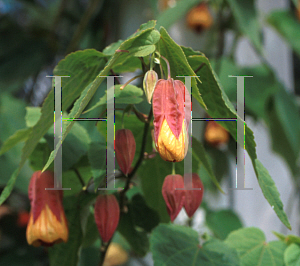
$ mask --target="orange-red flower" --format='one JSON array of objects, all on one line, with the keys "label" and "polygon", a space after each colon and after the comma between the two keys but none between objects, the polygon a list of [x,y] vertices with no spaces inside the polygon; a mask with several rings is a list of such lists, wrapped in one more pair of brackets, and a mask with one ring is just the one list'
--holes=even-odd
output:
[{"label": "orange-red flower", "polygon": [[170,78],[166,80],[161,79],[158,81],[153,94],[153,105],[154,127],[154,140],[156,148],[162,158],[167,161],[178,162],[183,160],[187,152],[188,144],[188,135],[187,130],[191,115],[190,112],[185,112],[185,105],[190,111],[191,101],[190,96],[184,84],[181,81]]},{"label": "orange-red flower", "polygon": [[207,5],[202,3],[195,7],[191,9],[187,15],[187,16],[186,20],[189,27],[199,33],[206,29],[210,28],[213,22],[213,19],[210,13]]},{"label": "orange-red flower", "polygon": [[68,238],[68,227],[62,203],[63,191],[61,190],[45,190],[45,188],[54,188],[54,173],[50,171],[40,172],[42,171],[36,171],[31,178],[29,186],[29,198],[31,205],[30,217],[29,220],[26,233],[27,241],[30,245],[37,246],[43,245],[46,246],[51,246],[56,243],[67,242]]},{"label": "orange-red flower", "polygon": [[220,145],[221,144],[227,143],[229,140],[229,134],[227,130],[220,125],[214,121],[209,121],[206,126],[205,133],[205,139],[211,146],[215,146],[216,147]]}]

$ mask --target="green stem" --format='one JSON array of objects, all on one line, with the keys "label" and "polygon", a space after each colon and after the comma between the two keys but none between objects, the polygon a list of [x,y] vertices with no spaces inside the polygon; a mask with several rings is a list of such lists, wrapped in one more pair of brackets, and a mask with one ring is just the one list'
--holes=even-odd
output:
[{"label": "green stem", "polygon": [[173,161],[172,166],[172,175],[175,175],[176,174],[175,169],[175,163]]},{"label": "green stem", "polygon": [[123,211],[125,203],[125,195],[129,188],[131,181],[132,178],[135,174],[137,170],[142,162],[144,158],[144,154],[146,145],[147,136],[149,129],[150,123],[152,116],[152,108],[151,108],[149,113],[147,121],[145,123],[143,135],[142,144],[140,153],[139,158],[135,166],[132,171],[128,175],[124,189],[120,192],[120,209],[122,214],[122,210]]},{"label": "green stem", "polygon": [[171,78],[171,74],[169,61],[163,56],[161,54],[161,58],[166,62],[167,65],[168,77],[169,80]]},{"label": "green stem", "polygon": [[142,74],[137,76],[136,76],[132,78],[119,88],[121,89],[122,90],[130,83],[136,79],[144,76],[144,74]]}]

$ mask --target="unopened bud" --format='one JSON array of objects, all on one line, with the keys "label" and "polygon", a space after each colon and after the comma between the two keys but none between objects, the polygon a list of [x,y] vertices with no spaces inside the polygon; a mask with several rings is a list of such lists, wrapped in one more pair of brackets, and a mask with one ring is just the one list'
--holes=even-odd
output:
[{"label": "unopened bud", "polygon": [[130,172],[131,165],[133,161],[136,149],[136,143],[132,132],[128,129],[121,129],[116,132],[115,139],[115,148],[116,158],[120,168],[122,172],[126,175]]},{"label": "unopened bud", "polygon": [[192,188],[201,188],[201,190],[196,189],[198,190],[188,189],[186,191],[185,198],[184,207],[188,216],[191,218],[199,207],[202,201],[204,190],[203,184],[201,180],[197,174],[195,173],[192,174],[187,174],[183,177],[189,176],[191,177],[192,183]]},{"label": "unopened bud", "polygon": [[171,221],[174,221],[184,204],[185,196],[184,183],[183,179],[181,175],[168,175],[167,177],[166,175],[162,188],[162,194],[166,204],[168,213],[170,217]]},{"label": "unopened bud", "polygon": [[144,77],[143,84],[144,91],[146,96],[149,103],[150,105],[152,97],[154,89],[155,89],[156,84],[158,80],[158,76],[156,72],[153,70],[148,70]]},{"label": "unopened bud", "polygon": [[120,210],[118,202],[116,198],[113,194],[109,194],[111,195],[99,195],[97,198],[95,205],[95,210],[94,215],[96,224],[103,243],[107,243],[112,237],[117,227],[119,222]]},{"label": "unopened bud", "polygon": [[228,142],[229,140],[229,134],[227,130],[220,125],[214,121],[209,121],[206,126],[205,133],[205,140],[212,146],[216,147],[220,145],[220,144],[224,144]]}]

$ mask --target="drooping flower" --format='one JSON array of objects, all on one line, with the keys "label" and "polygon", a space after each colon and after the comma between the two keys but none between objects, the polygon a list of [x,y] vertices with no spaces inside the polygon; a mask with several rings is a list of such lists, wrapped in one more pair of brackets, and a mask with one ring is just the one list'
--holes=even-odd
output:
[{"label": "drooping flower", "polygon": [[[181,81],[170,78],[166,80],[161,79],[158,81],[153,94],[153,105],[154,127],[154,140],[156,148],[162,158],[167,161],[176,162],[182,161],[187,153],[188,143],[188,127],[191,115],[189,111],[191,107],[191,98],[184,84]],[[185,106],[187,107],[185,111]]]},{"label": "drooping flower", "polygon": [[32,176],[30,181],[28,194],[31,205],[30,215],[26,233],[27,241],[30,245],[37,246],[43,245],[46,246],[51,246],[56,243],[67,242],[69,233],[65,214],[62,203],[63,194],[63,190],[45,190],[45,188],[54,188],[54,173],[50,171],[40,172],[42,171],[36,171]]},{"label": "drooping flower", "polygon": [[204,134],[205,139],[210,145],[215,147],[228,142],[229,140],[229,134],[227,130],[220,125],[214,121],[208,121],[205,131],[205,136]]},{"label": "drooping flower", "polygon": [[162,188],[162,194],[166,204],[168,213],[170,217],[171,221],[174,221],[184,204],[185,198],[185,190],[183,190],[184,186],[184,182],[182,176],[180,175],[174,174],[176,175],[169,175],[165,177],[164,182]]},{"label": "drooping flower", "polygon": [[200,33],[204,30],[210,28],[213,22],[213,18],[208,8],[207,4],[203,3],[202,3],[197,6],[191,9],[187,15],[186,20],[189,28],[193,29],[194,30],[199,33]]},{"label": "drooping flower", "polygon": [[136,144],[133,133],[128,129],[119,129],[121,130],[117,130],[115,137],[115,148],[116,158],[120,168],[122,172],[126,175],[130,172],[131,165],[133,161],[136,149]]},{"label": "drooping flower", "polygon": [[[183,178],[190,177],[188,180],[192,181],[192,186],[189,187],[192,189],[186,189],[184,207],[188,216],[191,218],[199,207],[202,201],[204,190],[203,184],[200,178],[196,173],[191,173],[193,174],[185,174]],[[201,190],[195,190],[192,188],[201,188]]]},{"label": "drooping flower", "polygon": [[97,198],[95,205],[95,213],[94,211],[95,220],[99,233],[103,242],[103,243],[107,243],[112,237],[118,225],[119,221],[120,214],[120,210],[118,202],[116,198],[113,194],[108,194],[110,195],[99,195]]}]

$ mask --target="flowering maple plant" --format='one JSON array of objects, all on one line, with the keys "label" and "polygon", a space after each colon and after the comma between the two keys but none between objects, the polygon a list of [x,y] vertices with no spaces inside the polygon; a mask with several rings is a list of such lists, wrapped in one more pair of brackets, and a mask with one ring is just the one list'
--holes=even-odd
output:
[{"label": "flowering maple plant", "polygon": [[[76,266],[86,258],[93,257],[97,264],[104,265],[110,261],[125,263],[129,256],[142,257],[151,252],[155,265],[248,265],[244,255],[256,248],[269,248],[259,229],[242,228],[242,222],[232,209],[215,210],[206,197],[210,192],[223,191],[219,182],[228,172],[219,175],[221,166],[215,164],[213,154],[224,154],[223,159],[232,155],[228,147],[237,140],[236,124],[225,122],[233,117],[240,120],[222,88],[215,72],[206,56],[202,53],[177,44],[162,26],[158,31],[155,21],[148,21],[126,40],[113,43],[100,52],[94,49],[81,50],[70,54],[60,61],[53,71],[55,76],[71,76],[62,84],[62,114],[62,144],[53,149],[52,119],[53,115],[54,89],[50,92],[42,107],[27,108],[26,123],[27,127],[5,142],[3,150],[7,150],[14,145],[19,136],[24,143],[22,162],[0,197],[0,204],[5,201],[12,189],[18,173],[27,159],[34,172],[30,180],[28,195],[31,207],[26,235],[28,244],[35,246],[45,245],[51,266],[62,265]],[[257,158],[253,133],[245,123],[245,147],[251,159],[263,193],[284,225],[291,228],[285,213],[276,187],[267,171]],[[192,110],[192,104],[211,117],[226,120],[208,123],[205,133],[191,136]],[[109,90],[103,82],[109,74],[114,76],[114,106],[113,129],[108,136],[108,122],[105,116]],[[45,190],[54,187],[53,161],[62,147],[62,190]],[[275,244],[277,260],[283,262],[283,253],[287,246],[284,236],[278,235],[282,239]],[[116,167],[109,173],[106,154],[115,152]],[[128,80],[120,80],[120,74],[138,71],[138,76]],[[191,78],[192,96],[188,89],[188,84],[183,76]],[[199,11],[207,13],[207,7],[196,7],[196,17]],[[213,145],[208,153],[204,144],[204,139]],[[114,137],[112,147],[106,145],[108,137]],[[188,153],[191,170],[184,165]],[[225,144],[222,151],[219,144]],[[113,256],[123,260],[113,260]],[[267,257],[260,261],[269,261]],[[206,222],[199,225],[199,220]],[[275,248],[270,248],[271,254]],[[209,15],[208,22],[212,22]]]}]

